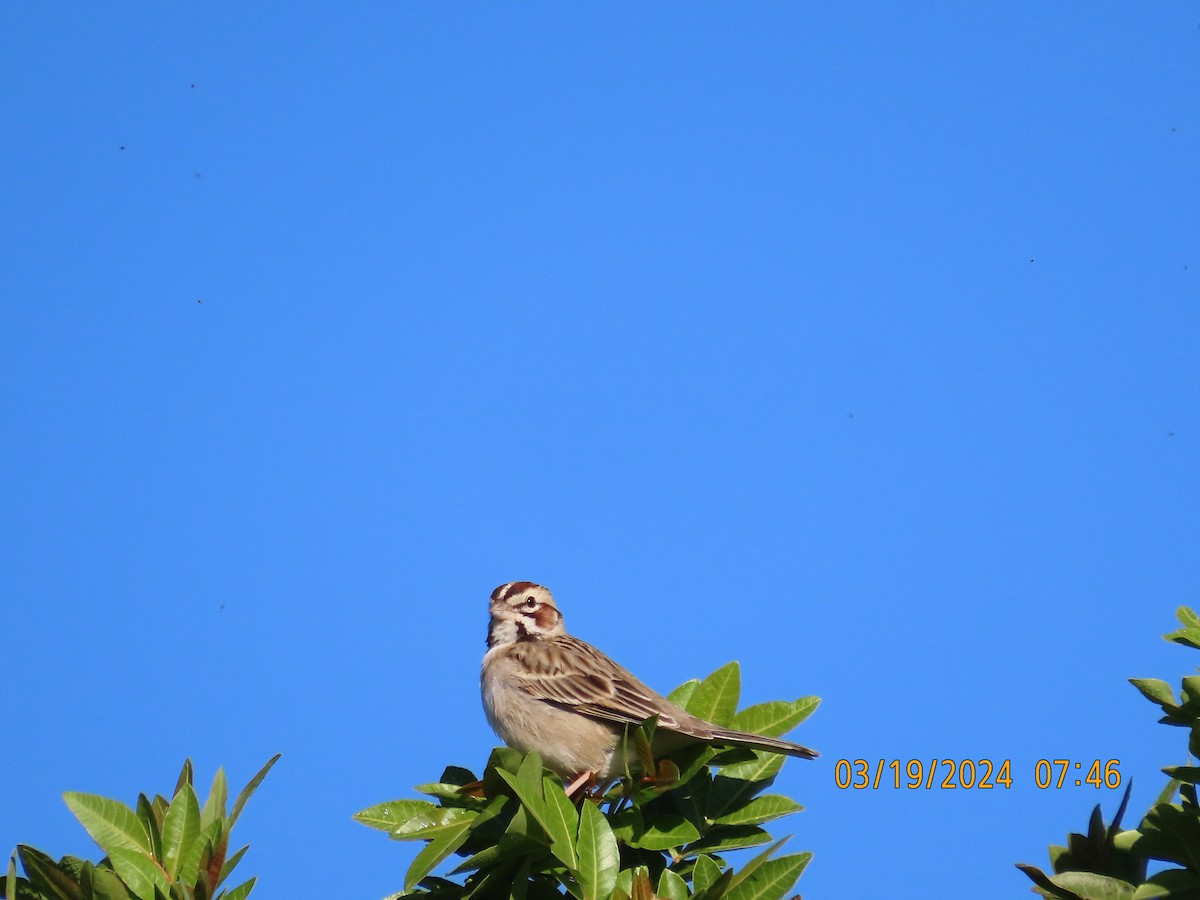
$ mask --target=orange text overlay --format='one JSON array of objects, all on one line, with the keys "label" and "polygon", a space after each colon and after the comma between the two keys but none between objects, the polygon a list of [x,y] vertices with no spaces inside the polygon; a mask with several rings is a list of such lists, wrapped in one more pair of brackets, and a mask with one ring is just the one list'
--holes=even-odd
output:
[{"label": "orange text overlay", "polygon": [[838,759],[834,768],[835,785],[843,789],[972,789],[976,790],[1009,789],[1023,781],[1041,789],[1061,789],[1069,787],[1118,788],[1122,782],[1117,759],[1076,761],[1067,759],[1038,759],[1026,778],[1014,777],[1012,760],[933,759],[890,760]]}]

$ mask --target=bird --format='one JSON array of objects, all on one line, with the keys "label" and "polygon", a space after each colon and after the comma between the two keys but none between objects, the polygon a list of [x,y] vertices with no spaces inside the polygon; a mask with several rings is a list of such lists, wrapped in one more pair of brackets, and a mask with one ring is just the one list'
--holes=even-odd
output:
[{"label": "bird", "polygon": [[818,752],[787,740],[729,729],[694,716],[663,697],[595,647],[567,633],[562,615],[549,589],[527,580],[501,584],[492,592],[489,603],[490,621],[480,677],[483,706],[488,722],[505,744],[523,753],[537,749],[545,765],[569,783],[568,794],[589,782],[612,780],[639,767],[635,747],[626,747],[626,732],[655,716],[654,750],[659,753],[695,742],[765,751],[813,760]]}]

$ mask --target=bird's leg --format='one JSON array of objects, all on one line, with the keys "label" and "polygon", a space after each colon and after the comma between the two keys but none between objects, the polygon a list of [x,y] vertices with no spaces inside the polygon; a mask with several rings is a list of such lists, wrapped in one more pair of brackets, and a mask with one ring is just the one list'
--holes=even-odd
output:
[{"label": "bird's leg", "polygon": [[570,798],[582,789],[584,795],[589,788],[595,785],[595,772],[586,771],[579,774],[565,789],[566,795]]}]

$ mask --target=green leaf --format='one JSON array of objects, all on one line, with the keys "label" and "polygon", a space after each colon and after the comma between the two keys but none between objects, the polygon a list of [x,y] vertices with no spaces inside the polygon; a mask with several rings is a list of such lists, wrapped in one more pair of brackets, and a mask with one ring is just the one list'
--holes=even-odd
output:
[{"label": "green leaf", "polygon": [[465,860],[449,872],[452,875],[496,866],[506,861],[518,860],[524,857],[526,861],[533,855],[547,849],[546,844],[522,833],[507,832],[496,842],[491,844]]},{"label": "green leaf", "polygon": [[483,793],[490,798],[503,790],[507,792],[509,788],[508,784],[500,778],[499,773],[505,771],[512,773],[517,772],[524,757],[519,751],[506,747],[497,747],[492,750],[482,778]]},{"label": "green leaf", "polygon": [[483,805],[486,801],[469,793],[464,793],[461,788],[481,783],[471,771],[458,766],[447,766],[443,772],[441,779],[436,782],[416,786],[417,791],[437,798],[450,805]]},{"label": "green leaf", "polygon": [[248,897],[256,882],[256,878],[252,877],[247,881],[239,885],[225,894],[223,900],[244,900]]},{"label": "green leaf", "polygon": [[92,900],[131,900],[130,891],[117,875],[111,870],[100,868],[91,869],[92,887]]},{"label": "green leaf", "polygon": [[[164,818],[162,833],[163,852],[162,856],[163,866],[173,882],[180,874],[180,863],[192,844],[198,839],[201,829],[201,822],[199,804],[192,785],[186,782],[176,794]],[[186,885],[195,880],[195,871],[181,879]]]},{"label": "green leaf", "polygon": [[679,785],[689,784],[716,754],[714,748],[706,744],[696,743],[670,753],[669,758],[679,767]]},{"label": "green leaf", "polygon": [[701,854],[696,860],[693,870],[692,878],[694,894],[709,889],[721,875],[721,868],[713,858],[705,854]]},{"label": "green leaf", "polygon": [[685,880],[670,869],[664,869],[660,876],[657,893],[661,900],[688,900],[688,889]]},{"label": "green leaf", "polygon": [[6,888],[5,894],[6,900],[17,900],[17,884],[16,859],[14,855],[10,855],[5,884]]},{"label": "green leaf", "polygon": [[700,833],[695,825],[679,813],[658,814],[645,820],[641,835],[634,841],[629,842],[631,846],[648,850],[661,851],[683,846],[699,839]]},{"label": "green leaf", "polygon": [[553,777],[543,777],[543,767],[540,756],[535,750],[525,756],[515,776],[503,770],[496,770],[501,778],[512,787],[522,805],[546,833],[551,842],[551,850],[564,864],[573,869],[577,863],[577,853],[573,838],[578,825],[578,819],[573,806],[560,785]]},{"label": "green leaf", "polygon": [[225,817],[228,797],[228,787],[225,773],[223,768],[218,768],[208,795],[201,813],[201,827],[206,826],[216,819]]},{"label": "green leaf", "polygon": [[578,831],[580,814],[566,794],[562,785],[556,778],[548,776],[543,778],[543,792],[545,815],[545,820],[541,822],[552,842],[551,849],[555,856],[570,868],[575,868],[578,863],[574,839]]},{"label": "green leaf", "polygon": [[153,807],[145,794],[139,794],[135,813],[147,834],[149,840],[151,856],[157,860],[162,860],[162,849],[161,824]]},{"label": "green leaf", "polygon": [[791,838],[787,836],[779,840],[756,855],[737,872],[730,885],[731,889],[746,881]]},{"label": "green leaf", "polygon": [[1162,769],[1163,772],[1177,781],[1200,785],[1200,767],[1190,766],[1169,766]]},{"label": "green leaf", "polygon": [[267,762],[243,789],[239,794],[228,819],[230,829],[239,817],[246,803],[273,766],[280,758],[282,754],[276,754]]},{"label": "green leaf", "polygon": [[170,884],[166,874],[158,864],[142,852],[124,847],[116,847],[107,854],[117,874],[139,900],[155,900],[155,890],[161,891],[164,895],[169,892]]},{"label": "green leaf", "polygon": [[1196,613],[1186,606],[1182,606],[1177,609],[1177,616],[1184,627],[1163,637],[1167,640],[1194,648],[1200,649],[1200,617],[1197,617]]},{"label": "green leaf", "polygon": [[1200,818],[1194,810],[1188,810],[1172,804],[1158,804],[1149,811],[1141,823],[1138,836],[1130,847],[1131,851],[1141,856],[1175,863],[1200,872]]},{"label": "green leaf", "polygon": [[445,829],[433,839],[419,852],[406,873],[404,887],[406,891],[410,891],[439,864],[465,842],[469,834],[473,817]]},{"label": "green leaf", "polygon": [[[17,845],[17,852],[30,884],[50,900],[78,900],[84,896],[75,879],[48,856],[35,848],[25,845]],[[8,884],[15,888],[15,881]]]},{"label": "green leaf", "polygon": [[713,827],[704,837],[685,848],[685,855],[691,855],[697,852],[714,853],[757,846],[770,842],[772,836],[763,829],[752,825],[724,825]]},{"label": "green leaf", "polygon": [[722,767],[718,777],[755,782],[760,782],[772,779],[781,769],[786,758],[779,754],[763,751],[754,751],[756,757],[754,761],[739,763]]},{"label": "green leaf", "polygon": [[178,792],[181,787],[185,784],[193,784],[193,766],[190,759],[186,757],[172,795]]},{"label": "green leaf", "polygon": [[740,809],[749,803],[752,798],[770,786],[774,777],[752,780],[741,778],[735,778],[720,774],[714,778],[711,790],[709,792],[705,814],[707,819],[716,821]]},{"label": "green leaf", "polygon": [[501,779],[511,787],[520,801],[540,823],[545,813],[544,806],[541,758],[537,751],[531,751],[523,759],[515,773],[500,769],[496,770]]},{"label": "green leaf", "polygon": [[109,855],[115,849],[131,849],[149,855],[151,851],[149,836],[134,812],[128,807],[118,801],[90,794],[74,792],[64,792],[64,799],[69,808],[97,844]]},{"label": "green leaf", "polygon": [[752,799],[746,804],[715,819],[713,823],[735,825],[757,825],[803,810],[801,805],[783,795],[767,795]]},{"label": "green leaf", "polygon": [[751,706],[736,714],[732,721],[732,727],[739,730],[757,734],[779,737],[790,731],[810,716],[820,704],[820,698],[815,696],[807,696],[794,701],[772,701]]},{"label": "green leaf", "polygon": [[613,889],[619,868],[619,855],[615,838],[604,816],[594,804],[585,800],[581,810],[577,845],[578,867],[573,870],[582,892],[583,900],[607,900]]},{"label": "green leaf", "polygon": [[[215,863],[216,871],[213,885],[219,885],[237,862],[245,848],[231,860],[223,859],[228,845],[227,820],[217,819],[202,828],[198,836],[184,850],[180,859],[178,880],[187,885],[193,884],[201,875],[201,867],[204,866],[206,883],[208,883],[209,867]],[[215,860],[218,850],[222,857],[219,861]]]},{"label": "green leaf", "polygon": [[741,687],[740,678],[740,667],[736,660],[716,670],[703,680],[689,699],[686,709],[691,714],[721,726],[729,726],[736,712]]},{"label": "green leaf", "polygon": [[218,884],[225,881],[248,850],[249,846],[245,845],[226,859],[221,868],[218,880]]},{"label": "green leaf", "polygon": [[730,889],[735,872],[731,869],[726,869],[715,882],[703,891],[694,895],[695,900],[722,900]]},{"label": "green leaf", "polygon": [[811,853],[806,852],[767,860],[747,879],[732,890],[727,896],[727,900],[778,900],[793,886],[812,857]]},{"label": "green leaf", "polygon": [[1156,874],[1137,887],[1133,894],[1134,900],[1156,900],[1156,898],[1178,898],[1178,900],[1191,900],[1200,895],[1200,877],[1196,873],[1180,869],[1170,869]]},{"label": "green leaf", "polygon": [[392,839],[401,841],[422,840],[432,840],[451,830],[457,829],[463,823],[471,827],[479,814],[476,810],[452,808],[437,808],[436,813],[428,817],[415,817],[397,828],[389,835]]},{"label": "green leaf", "polygon": [[1161,706],[1175,708],[1177,704],[1172,690],[1168,683],[1159,679],[1149,678],[1129,678],[1130,683],[1149,700]]},{"label": "green leaf", "polygon": [[372,806],[353,815],[353,819],[369,827],[390,833],[414,819],[421,817],[426,820],[435,815],[440,807],[428,801],[407,799],[391,801]]},{"label": "green leaf", "polygon": [[686,710],[691,697],[700,684],[699,679],[690,679],[676,688],[668,694],[666,699],[677,706]]},{"label": "green leaf", "polygon": [[1134,886],[1122,880],[1105,875],[1089,872],[1067,872],[1048,877],[1051,883],[1085,900],[1134,900]]}]

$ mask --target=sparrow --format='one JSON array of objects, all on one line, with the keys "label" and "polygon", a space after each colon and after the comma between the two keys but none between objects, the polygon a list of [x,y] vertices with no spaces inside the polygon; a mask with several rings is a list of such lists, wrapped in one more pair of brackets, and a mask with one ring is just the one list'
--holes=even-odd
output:
[{"label": "sparrow", "polygon": [[589,780],[610,780],[638,767],[637,754],[625,746],[626,731],[657,715],[653,750],[660,752],[698,741],[716,745],[748,748],[810,759],[817,757],[817,751],[782,739],[728,729],[696,717],[660,695],[598,649],[567,633],[562,616],[548,588],[528,581],[515,581],[498,586],[490,596],[487,647],[481,667],[481,694],[487,720],[499,737],[509,746],[524,753],[537,749],[545,765],[576,787]]}]

